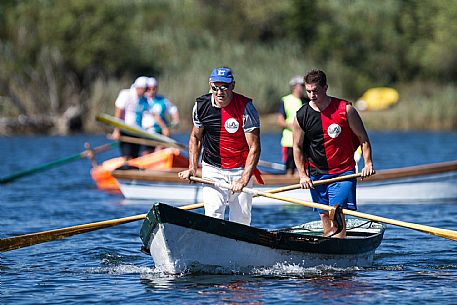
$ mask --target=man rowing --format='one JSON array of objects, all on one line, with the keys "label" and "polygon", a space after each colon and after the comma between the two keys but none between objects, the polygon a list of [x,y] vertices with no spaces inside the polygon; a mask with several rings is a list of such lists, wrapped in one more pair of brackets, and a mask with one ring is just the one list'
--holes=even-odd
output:
[{"label": "man rowing", "polygon": [[324,230],[324,236],[346,237],[346,225],[344,217],[341,212],[341,208],[357,210],[356,199],[356,179],[324,185],[314,186],[313,181],[347,175],[355,173],[354,151],[361,144],[364,161],[364,167],[361,172],[363,178],[374,174],[370,142],[362,121],[359,115],[351,103],[345,100],[328,96],[327,91],[328,87],[325,73],[320,70],[312,70],[304,77],[305,89],[310,101],[306,103],[297,111],[293,126],[293,144],[294,158],[300,178],[300,183],[302,187],[310,190],[314,202],[334,207],[331,213],[325,210],[319,210],[320,216]]},{"label": "man rowing", "polygon": [[259,173],[256,168],[260,155],[261,148],[260,143],[260,122],[258,114],[251,99],[240,94],[234,92],[235,83],[231,68],[221,67],[213,70],[209,78],[210,93],[197,98],[193,110],[193,127],[189,142],[189,169],[178,173],[180,178],[186,179],[197,174],[198,160],[203,144],[202,167],[202,177],[214,180],[220,180],[232,185],[232,189],[228,190],[214,186],[205,186],[203,190],[203,198],[205,210],[205,215],[217,218],[224,219],[225,209],[229,205],[229,220],[250,226],[251,218],[252,195],[245,193],[240,193],[245,186],[252,187],[251,175],[255,175],[257,179],[261,180]]}]

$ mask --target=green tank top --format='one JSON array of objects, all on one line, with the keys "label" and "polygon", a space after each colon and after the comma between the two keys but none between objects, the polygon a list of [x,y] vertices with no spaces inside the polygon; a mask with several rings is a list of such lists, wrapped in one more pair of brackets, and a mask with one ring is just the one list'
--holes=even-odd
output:
[{"label": "green tank top", "polygon": [[[285,122],[288,124],[293,123],[296,113],[302,105],[302,100],[296,97],[291,94],[283,97],[282,100],[284,104],[284,110],[286,115]],[[288,129],[283,129],[281,143],[282,147],[293,147],[293,135],[292,130]]]}]

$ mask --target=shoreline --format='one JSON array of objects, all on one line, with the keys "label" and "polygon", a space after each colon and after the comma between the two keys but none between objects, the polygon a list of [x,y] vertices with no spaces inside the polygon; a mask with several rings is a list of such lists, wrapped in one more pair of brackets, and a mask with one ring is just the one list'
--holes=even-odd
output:
[{"label": "shoreline", "polygon": [[[0,118],[0,137],[9,136],[34,135],[50,135],[97,134],[109,133],[113,129],[90,121],[75,127],[82,127],[82,129],[72,127],[70,122],[64,127],[55,123],[59,121],[59,118],[55,118],[40,116],[30,117],[20,116],[17,118]],[[399,120],[389,111],[381,112],[359,112],[364,122],[366,129],[370,131],[387,131],[410,132],[420,131],[427,132],[457,132],[457,123],[455,128],[439,128],[439,122],[434,122],[430,120],[425,120],[426,124],[421,121],[410,119]],[[268,133],[280,133],[282,130],[276,122],[278,113],[260,115],[261,127],[261,131]],[[173,133],[180,133],[188,131],[191,123],[184,121],[178,129]]]}]

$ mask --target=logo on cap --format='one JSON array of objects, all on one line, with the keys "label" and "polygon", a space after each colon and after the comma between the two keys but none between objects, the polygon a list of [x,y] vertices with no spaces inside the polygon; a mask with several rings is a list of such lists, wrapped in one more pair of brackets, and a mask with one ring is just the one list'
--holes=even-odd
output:
[{"label": "logo on cap", "polygon": [[230,118],[225,122],[224,126],[227,132],[232,133],[233,133],[237,132],[239,127],[239,123],[236,119],[232,118]]},{"label": "logo on cap", "polygon": [[221,67],[213,70],[209,78],[210,83],[211,82],[215,82],[232,83],[234,79],[233,76],[232,71],[228,68]]},{"label": "logo on cap", "polygon": [[328,128],[328,134],[331,138],[335,138],[339,136],[341,132],[342,129],[341,128],[338,124],[331,124]]}]

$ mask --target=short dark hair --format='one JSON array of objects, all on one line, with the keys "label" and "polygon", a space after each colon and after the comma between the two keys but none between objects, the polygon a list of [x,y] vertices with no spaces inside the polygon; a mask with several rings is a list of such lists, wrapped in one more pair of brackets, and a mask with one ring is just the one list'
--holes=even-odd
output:
[{"label": "short dark hair", "polygon": [[322,87],[325,87],[323,86],[327,85],[327,78],[325,73],[321,70],[318,69],[314,69],[310,71],[305,75],[304,80],[306,84],[317,84]]}]

